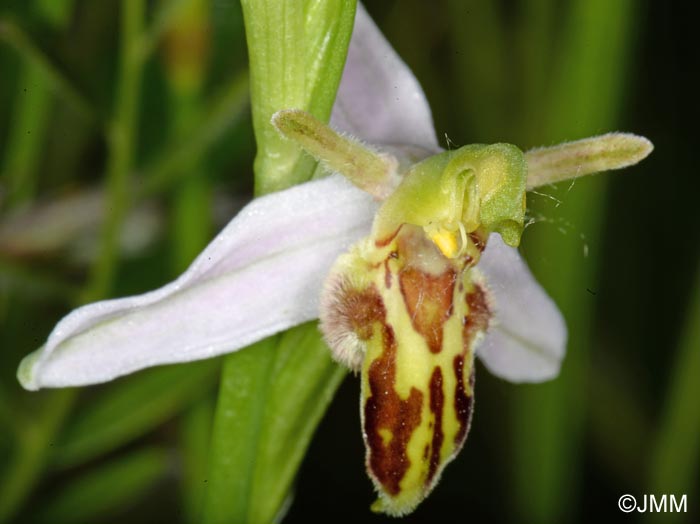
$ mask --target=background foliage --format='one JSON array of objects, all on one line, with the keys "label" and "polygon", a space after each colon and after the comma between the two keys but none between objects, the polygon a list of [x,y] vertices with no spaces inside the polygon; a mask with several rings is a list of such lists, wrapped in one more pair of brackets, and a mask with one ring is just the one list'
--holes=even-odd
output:
[{"label": "background foliage", "polygon": [[[542,386],[506,384],[478,368],[476,413],[468,443],[437,489],[407,521],[422,522],[460,513],[475,521],[572,522],[619,515],[617,500],[623,493],[687,494],[689,513],[678,518],[689,523],[698,519],[700,427],[700,273],[695,150],[698,82],[690,73],[700,67],[687,3],[635,0],[406,1],[367,2],[367,8],[425,87],[444,145],[504,141],[526,148],[618,129],[646,135],[657,145],[651,157],[634,169],[548,189],[530,199],[532,224],[526,230],[522,251],[568,317],[571,341],[561,378]],[[231,0],[149,2],[141,12],[133,1],[7,0],[0,4],[0,439],[0,522],[196,522],[207,488],[211,422],[215,408],[220,367],[218,360],[146,371],[104,386],[29,394],[20,389],[13,375],[21,357],[41,344],[57,320],[82,301],[149,290],[173,278],[252,194],[254,142],[247,100],[247,52],[240,4]],[[300,469],[287,522],[304,521],[318,514],[370,521],[371,486],[364,473],[356,378],[348,376],[330,405]],[[628,518],[652,521],[650,514]]]}]

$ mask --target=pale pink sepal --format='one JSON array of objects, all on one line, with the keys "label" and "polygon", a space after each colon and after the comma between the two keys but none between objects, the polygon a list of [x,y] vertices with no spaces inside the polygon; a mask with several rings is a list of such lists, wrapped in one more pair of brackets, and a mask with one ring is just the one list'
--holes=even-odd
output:
[{"label": "pale pink sepal", "polygon": [[322,283],[333,261],[354,242],[368,233],[376,205],[369,196],[337,175],[256,199],[242,210],[200,255],[181,277],[160,289],[137,296],[94,303],[75,310],[57,324],[44,347],[25,358],[17,375],[25,388],[76,386],[104,382],[149,366],[203,359],[234,351],[273,334],[318,317],[318,303]]},{"label": "pale pink sepal", "polygon": [[429,104],[419,83],[411,71],[388,42],[366,11],[362,4],[358,2],[354,29],[340,86],[332,114],[331,125],[338,130],[346,132],[371,144],[391,144],[405,146],[417,146],[434,151],[438,145]]},{"label": "pale pink sepal", "polygon": [[492,296],[495,313],[494,324],[477,350],[477,354],[485,365],[493,374],[513,382],[539,382],[556,378],[566,351],[567,331],[563,317],[554,302],[537,282],[516,249],[505,245],[499,235],[492,233],[478,266],[487,279],[487,284]]}]

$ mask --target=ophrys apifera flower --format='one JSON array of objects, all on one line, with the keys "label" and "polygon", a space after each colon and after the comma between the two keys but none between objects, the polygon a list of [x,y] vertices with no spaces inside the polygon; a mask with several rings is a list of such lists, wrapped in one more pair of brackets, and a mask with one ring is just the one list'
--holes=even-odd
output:
[{"label": "ophrys apifera flower", "polygon": [[[334,171],[347,175],[356,188],[337,174],[252,201],[213,241],[181,277],[163,288],[140,296],[100,302],[77,309],[57,325],[42,349],[25,358],[18,378],[28,389],[93,384],[150,366],[206,358],[240,349],[260,339],[321,315],[326,336],[339,360],[362,372],[362,401],[369,470],[381,497],[377,509],[398,515],[412,510],[433,487],[441,471],[463,443],[469,426],[473,396],[473,359],[476,351],[495,374],[516,381],[539,381],[555,376],[564,353],[566,330],[555,306],[533,279],[515,251],[522,230],[526,188],[578,174],[619,167],[640,160],[649,150],[648,142],[630,135],[613,135],[525,154],[511,145],[473,146],[440,154],[427,102],[418,84],[360,6],[347,64],[333,116],[334,126],[376,146],[376,151],[343,139],[318,122],[311,122],[310,133],[287,133]],[[331,134],[331,145],[318,144],[313,134]],[[305,113],[288,112],[292,117],[288,124],[304,123]]]},{"label": "ophrys apifera flower", "polygon": [[[510,144],[472,145],[438,153],[412,164],[399,146],[394,154],[367,148],[357,141],[338,134],[305,112],[290,110],[277,113],[272,122],[283,133],[325,163],[329,169],[345,174],[354,183],[384,201],[375,216],[370,234],[337,259],[325,284],[320,310],[321,328],[337,360],[361,374],[361,409],[368,472],[380,496],[373,509],[397,516],[410,512],[433,489],[444,467],[462,447],[470,425],[474,394],[474,357],[483,337],[497,333],[481,353],[495,373],[517,380],[543,380],[556,375],[565,347],[566,331],[560,313],[528,273],[515,251],[524,228],[528,173],[548,179],[561,177],[573,158],[584,173],[604,157],[617,159],[624,147],[645,155],[646,140],[632,135],[607,135],[525,154]],[[543,175],[543,165],[552,172]]]}]

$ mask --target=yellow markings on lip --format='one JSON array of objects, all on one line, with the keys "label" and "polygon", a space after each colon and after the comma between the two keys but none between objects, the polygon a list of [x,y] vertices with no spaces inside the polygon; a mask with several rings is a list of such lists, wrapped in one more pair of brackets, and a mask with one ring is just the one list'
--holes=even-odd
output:
[{"label": "yellow markings on lip", "polygon": [[[380,250],[373,244],[372,262],[361,256],[371,280],[353,291],[351,286],[346,291],[364,297],[362,304],[354,300],[349,301],[360,306],[363,329],[353,328],[363,343],[365,353],[361,371],[363,437],[367,448],[366,461],[368,472],[379,495],[371,510],[397,516],[409,514],[435,486],[446,464],[452,460],[464,442],[468,431],[473,399],[472,379],[475,340],[486,327],[481,319],[489,316],[486,306],[469,297],[480,293],[473,266],[479,257],[480,250],[463,228],[446,226],[437,222],[426,227],[406,225]],[[357,307],[343,313],[359,321]],[[342,278],[349,283],[355,278],[346,273]],[[383,256],[381,263],[377,263],[378,254]],[[346,263],[343,268],[355,266]]]},{"label": "yellow markings on lip", "polygon": [[391,442],[393,437],[393,433],[389,429],[385,428],[379,428],[378,432],[382,440],[383,445],[387,447],[389,446]]},{"label": "yellow markings on lip", "polygon": [[[479,230],[467,234],[467,228],[457,223],[435,221],[425,226],[404,224],[384,241],[361,241],[336,262],[322,300],[326,307],[322,312],[322,328],[338,359],[352,364],[361,374],[361,411],[367,470],[379,496],[371,509],[395,516],[409,514],[433,489],[446,465],[454,458],[466,439],[473,406],[474,347],[487,328],[491,314],[486,290],[476,266],[486,242],[486,234]],[[352,340],[353,348],[346,348],[346,340]]]}]

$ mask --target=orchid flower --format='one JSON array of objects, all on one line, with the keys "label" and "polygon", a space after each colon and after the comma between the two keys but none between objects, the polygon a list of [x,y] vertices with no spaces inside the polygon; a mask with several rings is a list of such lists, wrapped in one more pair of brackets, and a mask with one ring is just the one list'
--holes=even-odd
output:
[{"label": "orchid flower", "polygon": [[150,366],[203,359],[239,350],[261,339],[320,316],[324,335],[336,359],[362,374],[362,409],[368,471],[380,497],[373,509],[396,515],[410,513],[435,485],[443,469],[463,445],[470,423],[473,404],[474,354],[497,376],[516,382],[538,382],[556,377],[565,353],[567,329],[556,306],[534,279],[516,250],[523,227],[526,190],[563,179],[634,164],[652,151],[647,139],[627,134],[612,134],[525,153],[508,144],[466,146],[456,151],[440,152],[428,103],[415,77],[383,37],[360,4],[331,124],[340,134],[301,111],[280,111],[272,120],[280,132],[320,160],[334,175],[255,199],[233,219],[175,282],[143,295],[99,302],[76,309],[57,324],[44,346],[24,359],[17,376],[27,390],[101,383]]}]

